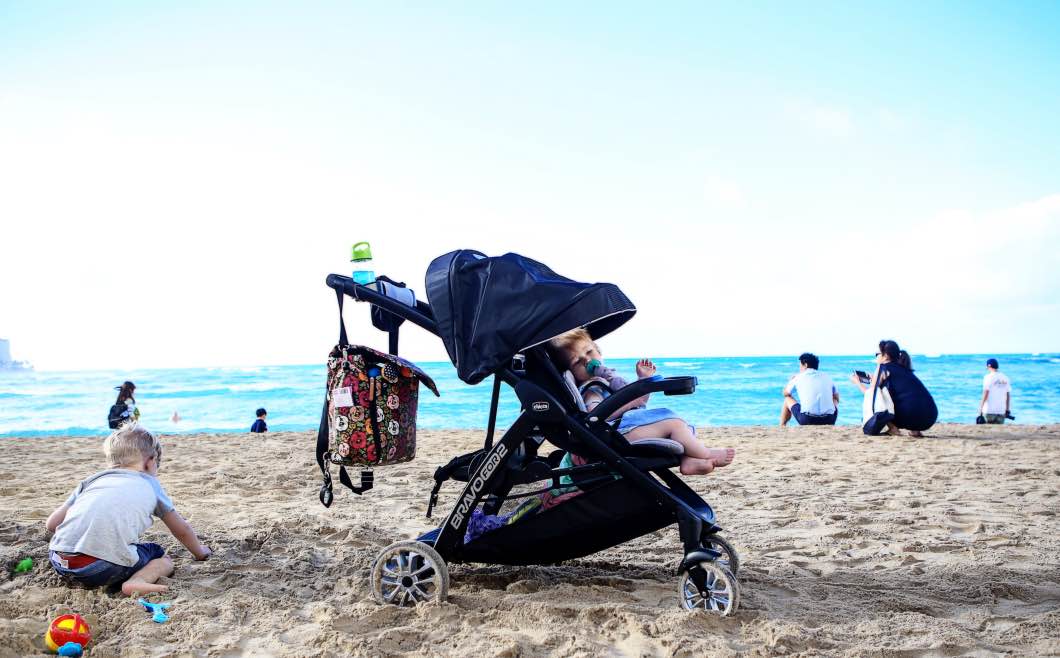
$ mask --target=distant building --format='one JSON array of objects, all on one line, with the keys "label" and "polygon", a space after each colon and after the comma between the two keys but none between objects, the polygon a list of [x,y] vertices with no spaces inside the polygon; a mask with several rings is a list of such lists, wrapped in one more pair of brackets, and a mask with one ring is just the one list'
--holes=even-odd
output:
[{"label": "distant building", "polygon": [[0,370],[18,370],[29,369],[30,365],[25,362],[12,360],[10,350],[10,341],[6,339],[0,339]]}]

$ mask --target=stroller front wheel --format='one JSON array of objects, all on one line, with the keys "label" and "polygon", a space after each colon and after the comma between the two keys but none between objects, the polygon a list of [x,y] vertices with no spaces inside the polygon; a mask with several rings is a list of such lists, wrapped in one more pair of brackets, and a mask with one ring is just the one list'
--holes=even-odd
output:
[{"label": "stroller front wheel", "polygon": [[725,567],[734,575],[738,574],[740,564],[738,555],[736,551],[729,542],[718,535],[711,535],[704,538],[704,542],[711,548],[721,553],[721,555],[717,560],[718,563]]},{"label": "stroller front wheel", "polygon": [[681,607],[687,610],[703,610],[725,616],[731,616],[738,610],[740,599],[739,583],[730,570],[716,562],[701,562],[682,572],[678,589]]},{"label": "stroller front wheel", "polygon": [[380,552],[373,566],[372,573],[373,596],[378,603],[402,606],[411,606],[432,601],[441,602],[447,599],[449,581],[448,570],[443,559],[433,547],[425,543],[413,540],[405,540],[389,545]]}]

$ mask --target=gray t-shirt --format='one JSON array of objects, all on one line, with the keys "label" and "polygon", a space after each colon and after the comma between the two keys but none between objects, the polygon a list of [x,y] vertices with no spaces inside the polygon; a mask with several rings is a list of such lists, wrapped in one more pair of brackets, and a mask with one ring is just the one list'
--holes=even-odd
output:
[{"label": "gray t-shirt", "polygon": [[134,566],[140,558],[134,545],[153,522],[152,515],[160,518],[175,507],[155,477],[143,472],[126,469],[110,469],[96,474],[81,482],[67,500],[68,511],[63,522],[58,526],[49,546],[51,550],[66,553],[78,553],[91,556],[124,566]]}]

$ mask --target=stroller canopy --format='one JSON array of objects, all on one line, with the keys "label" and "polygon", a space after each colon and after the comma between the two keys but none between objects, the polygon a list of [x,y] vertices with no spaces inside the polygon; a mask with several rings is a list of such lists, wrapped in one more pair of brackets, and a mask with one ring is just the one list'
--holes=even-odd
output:
[{"label": "stroller canopy", "polygon": [[637,310],[617,286],[607,283],[580,283],[559,275],[543,264],[513,252],[492,258],[473,250],[458,250],[436,258],[426,272],[426,290],[439,334],[461,379],[469,384],[476,384],[509,362],[515,354],[575,328],[585,327],[594,338],[602,337],[625,323]]}]

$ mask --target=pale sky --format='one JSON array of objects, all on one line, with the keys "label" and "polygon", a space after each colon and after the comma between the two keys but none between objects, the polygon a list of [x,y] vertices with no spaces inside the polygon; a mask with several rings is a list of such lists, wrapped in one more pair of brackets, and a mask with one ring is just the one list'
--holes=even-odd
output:
[{"label": "pale sky", "polygon": [[[1060,52],[1056,3],[758,4],[754,7],[589,3],[362,5],[343,3],[69,3],[0,1],[0,337],[11,339],[13,356],[49,369],[321,363],[337,336],[336,305],[323,280],[328,272],[349,273],[349,245],[369,239],[381,271],[423,293],[423,276],[430,259],[455,248],[523,253],[574,279],[616,282],[639,307],[636,318],[601,344],[614,357],[872,353],[879,338],[894,338],[913,353],[1060,352]],[[440,341],[411,326],[403,337],[403,354],[419,360],[444,360]],[[362,306],[347,312],[353,341],[386,346]]]}]

